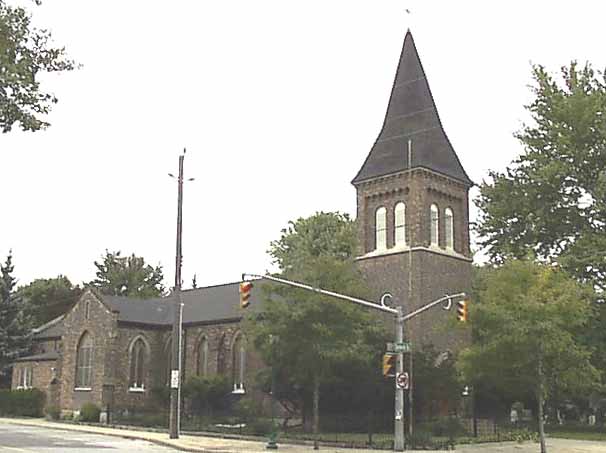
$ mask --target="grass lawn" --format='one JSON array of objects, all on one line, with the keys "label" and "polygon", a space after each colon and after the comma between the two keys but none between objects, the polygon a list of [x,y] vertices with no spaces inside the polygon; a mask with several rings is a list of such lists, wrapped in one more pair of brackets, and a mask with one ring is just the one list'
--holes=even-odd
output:
[{"label": "grass lawn", "polygon": [[602,441],[606,441],[606,432],[559,432],[547,433],[548,437],[569,439],[578,440]]}]

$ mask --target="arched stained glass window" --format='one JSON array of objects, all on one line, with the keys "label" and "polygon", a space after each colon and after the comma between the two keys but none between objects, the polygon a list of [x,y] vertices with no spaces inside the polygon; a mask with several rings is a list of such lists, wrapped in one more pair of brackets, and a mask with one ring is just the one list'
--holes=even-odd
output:
[{"label": "arched stained glass window", "polygon": [[453,212],[451,208],[445,208],[445,244],[446,248],[450,249],[454,249],[454,225]]},{"label": "arched stained glass window", "polygon": [[198,348],[198,355],[197,374],[200,376],[206,376],[208,373],[208,341],[206,337],[202,337],[199,343]]},{"label": "arched stained glass window", "polygon": [[395,246],[402,246],[406,245],[406,218],[406,205],[402,202],[398,202],[395,207],[394,214]]},{"label": "arched stained glass window", "polygon": [[387,228],[386,215],[387,211],[385,207],[379,207],[376,211],[375,222],[376,244],[376,250],[385,250],[387,247]]},{"label": "arched stained glass window", "polygon": [[439,212],[438,208],[436,204],[432,204],[430,208],[430,241],[431,245],[435,246],[439,246]]},{"label": "arched stained glass window", "polygon": [[144,387],[145,369],[147,348],[144,341],[139,337],[132,345],[130,355],[130,375],[129,384],[130,388],[139,389],[143,389]]},{"label": "arched stained glass window", "polygon": [[86,331],[82,336],[78,344],[77,351],[75,388],[91,388],[92,384],[93,353],[93,341],[91,335]]},{"label": "arched stained glass window", "polygon": [[220,340],[217,349],[217,374],[226,374],[226,369],[225,346],[225,335],[223,335]]},{"label": "arched stained glass window", "polygon": [[163,379],[166,385],[170,385],[171,374],[172,366],[172,338],[169,338],[166,343],[163,355]]},{"label": "arched stained glass window", "polygon": [[244,392],[245,355],[246,357],[245,342],[243,336],[239,333],[234,341],[232,352],[232,376],[234,388],[234,392]]}]

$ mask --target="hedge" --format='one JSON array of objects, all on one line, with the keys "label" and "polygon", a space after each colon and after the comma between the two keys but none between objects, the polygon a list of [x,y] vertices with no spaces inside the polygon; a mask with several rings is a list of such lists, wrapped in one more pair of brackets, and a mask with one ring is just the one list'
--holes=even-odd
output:
[{"label": "hedge", "polygon": [[37,389],[31,389],[27,390],[0,390],[0,415],[19,416],[42,417],[44,413],[45,400],[46,396],[45,393]]}]

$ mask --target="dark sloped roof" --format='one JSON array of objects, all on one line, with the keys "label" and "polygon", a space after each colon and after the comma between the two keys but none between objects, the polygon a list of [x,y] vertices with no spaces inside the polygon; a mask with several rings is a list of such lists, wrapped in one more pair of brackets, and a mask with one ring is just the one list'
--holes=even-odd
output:
[{"label": "dark sloped roof", "polygon": [[59,353],[56,351],[51,351],[44,353],[25,357],[21,357],[15,360],[15,362],[41,361],[45,361],[56,360],[60,357]]},{"label": "dark sloped roof", "polygon": [[62,315],[33,330],[33,340],[44,340],[56,338],[61,338],[63,334],[63,320],[65,315]]},{"label": "dark sloped roof", "polygon": [[405,38],[383,126],[381,131],[365,162],[351,183],[356,184],[369,179],[398,172],[409,168],[408,157],[408,143],[411,139],[411,157],[410,168],[424,167],[461,181],[466,184],[473,185],[463,168],[442,127],[432,95],[411,33],[408,31]]},{"label": "dark sloped roof", "polygon": [[[243,313],[239,306],[239,282],[188,290],[180,292],[183,305],[183,320],[184,324],[225,321],[238,319],[242,317]],[[170,326],[173,319],[174,300],[171,296],[145,300],[124,297],[108,296],[101,296],[103,302],[114,311],[118,312],[118,320],[124,322],[139,323],[158,326]],[[251,295],[251,310],[261,302],[261,292],[260,288],[262,280],[255,282]]]}]

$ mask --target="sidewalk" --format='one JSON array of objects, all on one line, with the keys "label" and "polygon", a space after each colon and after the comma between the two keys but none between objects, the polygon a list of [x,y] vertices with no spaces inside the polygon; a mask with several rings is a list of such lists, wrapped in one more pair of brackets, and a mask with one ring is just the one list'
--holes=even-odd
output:
[{"label": "sidewalk", "polygon": [[[156,444],[183,451],[192,452],[217,453],[240,453],[244,452],[257,453],[266,453],[265,442],[239,440],[187,435],[181,435],[179,439],[169,439],[168,433],[151,432],[132,429],[121,429],[99,426],[81,425],[47,421],[43,419],[22,419],[0,418],[0,423],[7,424],[31,426],[81,432],[148,441]],[[467,453],[538,453],[540,449],[539,444],[530,442],[519,444],[511,442],[500,443],[465,445],[457,446],[456,452]],[[564,439],[547,439],[548,453],[606,453],[606,442],[581,441]],[[310,453],[314,451],[312,445],[301,445],[279,444],[279,451],[285,451],[289,453]],[[320,446],[320,451],[330,453],[360,453],[381,452],[381,450],[353,449],[324,446]],[[407,453],[414,453],[411,449]],[[421,453],[428,453],[427,450]]]},{"label": "sidewalk", "polygon": [[[266,453],[270,451],[265,448],[266,442],[227,439],[222,438],[185,435],[180,435],[179,439],[169,439],[168,433],[144,431],[134,429],[120,429],[100,426],[82,425],[49,421],[44,419],[22,419],[0,418],[0,423],[7,424],[41,427],[63,430],[74,431],[133,439],[143,440],[164,446],[187,452],[222,453]],[[312,445],[301,445],[279,444],[279,451],[285,451],[289,453],[309,453],[314,451]],[[378,453],[382,450],[370,450],[328,447],[321,446],[319,451],[331,453],[368,453],[374,451]]]}]

